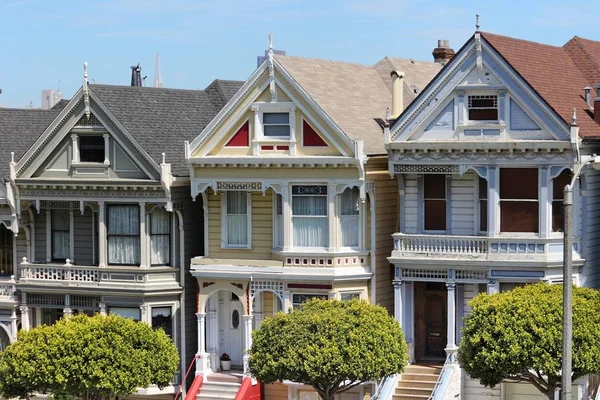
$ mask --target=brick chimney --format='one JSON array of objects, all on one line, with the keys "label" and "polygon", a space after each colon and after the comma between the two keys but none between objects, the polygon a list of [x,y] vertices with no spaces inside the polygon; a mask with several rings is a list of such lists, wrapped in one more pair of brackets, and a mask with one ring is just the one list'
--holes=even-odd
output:
[{"label": "brick chimney", "polygon": [[450,47],[449,40],[438,40],[438,47],[433,50],[432,54],[435,62],[440,64],[445,65],[450,61],[455,54],[455,51]]},{"label": "brick chimney", "polygon": [[597,96],[594,101],[594,111],[593,109],[594,115],[594,119],[599,125],[600,123],[600,83],[595,85],[595,89],[597,93]]}]

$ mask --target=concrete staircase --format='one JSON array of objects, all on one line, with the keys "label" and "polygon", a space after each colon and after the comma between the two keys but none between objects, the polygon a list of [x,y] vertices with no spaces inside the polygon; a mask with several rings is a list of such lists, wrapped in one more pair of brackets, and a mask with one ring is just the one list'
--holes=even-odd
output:
[{"label": "concrete staircase", "polygon": [[203,383],[198,395],[196,397],[197,400],[206,400],[210,399],[215,400],[234,400],[241,386],[241,374],[234,372],[229,373],[216,373],[209,375]]},{"label": "concrete staircase", "polygon": [[442,365],[419,365],[413,364],[407,366],[404,372],[400,375],[395,393],[392,398],[395,400],[420,400],[429,399],[432,393],[442,369]]}]

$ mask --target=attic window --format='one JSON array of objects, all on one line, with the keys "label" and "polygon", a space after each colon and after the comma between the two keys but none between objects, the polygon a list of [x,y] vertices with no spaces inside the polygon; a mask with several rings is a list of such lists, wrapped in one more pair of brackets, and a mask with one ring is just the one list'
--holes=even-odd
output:
[{"label": "attic window", "polygon": [[468,98],[468,104],[469,120],[474,121],[498,121],[498,106],[497,95],[470,95]]},{"label": "attic window", "polygon": [[81,135],[79,138],[79,150],[80,162],[103,163],[105,159],[105,144],[104,137],[99,135]]},{"label": "attic window", "polygon": [[263,115],[263,132],[265,137],[290,137],[290,116],[288,112],[280,113],[282,112],[265,112]]}]

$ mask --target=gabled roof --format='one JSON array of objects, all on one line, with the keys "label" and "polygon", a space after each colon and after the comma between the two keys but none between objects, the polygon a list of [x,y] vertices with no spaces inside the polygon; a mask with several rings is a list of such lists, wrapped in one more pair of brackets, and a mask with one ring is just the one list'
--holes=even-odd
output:
[{"label": "gabled roof", "polygon": [[420,91],[435,75],[441,66],[432,62],[415,62],[408,60],[386,57],[374,66],[326,60],[276,55],[274,56],[286,70],[341,129],[353,140],[364,140],[366,155],[386,154],[383,141],[383,131],[381,123],[385,117],[386,109],[391,106],[391,86],[390,71],[395,70],[402,70],[405,74],[404,106],[406,107],[416,96],[409,93],[413,87]]},{"label": "gabled roof", "polygon": [[563,46],[563,47],[580,70],[589,82],[592,89],[596,84],[600,83],[600,41],[595,41],[575,36]]},{"label": "gabled roof", "polygon": [[553,46],[489,33],[481,32],[481,36],[500,54],[567,124],[571,123],[573,108],[577,108],[578,123],[580,127],[580,136],[584,138],[600,138],[600,126],[595,122],[584,97],[584,86],[594,86],[586,77],[565,47]]},{"label": "gabled roof", "polygon": [[60,113],[61,108],[47,110],[35,109],[14,109],[0,108],[0,179],[8,179],[10,175],[11,152],[15,152],[15,161],[18,161],[33,144],[45,129],[56,117]]}]

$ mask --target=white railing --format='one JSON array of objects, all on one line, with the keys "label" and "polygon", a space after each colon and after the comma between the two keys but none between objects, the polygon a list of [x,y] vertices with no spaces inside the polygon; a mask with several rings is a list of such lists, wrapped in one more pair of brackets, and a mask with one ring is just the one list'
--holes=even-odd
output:
[{"label": "white railing", "polygon": [[271,252],[283,261],[284,266],[289,267],[323,267],[328,268],[346,266],[364,266],[369,265],[368,252],[335,252],[331,253],[327,252],[303,251],[283,251],[278,249]]},{"label": "white railing", "polygon": [[397,374],[395,375],[388,376],[378,382],[372,396],[371,395],[371,400],[388,400],[392,399],[393,394],[396,387],[399,375]]},{"label": "white railing", "polygon": [[10,279],[5,281],[0,281],[0,301],[12,301],[17,302],[16,293],[16,283],[14,275],[11,275]]},{"label": "white railing", "polygon": [[446,360],[431,395],[430,395],[429,400],[448,400],[458,398],[460,397],[461,380],[460,373],[460,368],[458,364],[456,352],[452,352],[447,355]]},{"label": "white railing", "polygon": [[[494,237],[472,236],[440,235],[412,234],[397,233],[393,235],[394,241],[394,252],[402,254],[410,254],[433,257],[447,255],[466,255],[472,258],[485,258],[491,255],[503,256],[508,255],[518,255],[537,256],[553,254],[558,255],[562,254],[562,237],[543,238],[535,237]],[[577,241],[574,246],[574,250],[578,250],[579,247]]]}]

